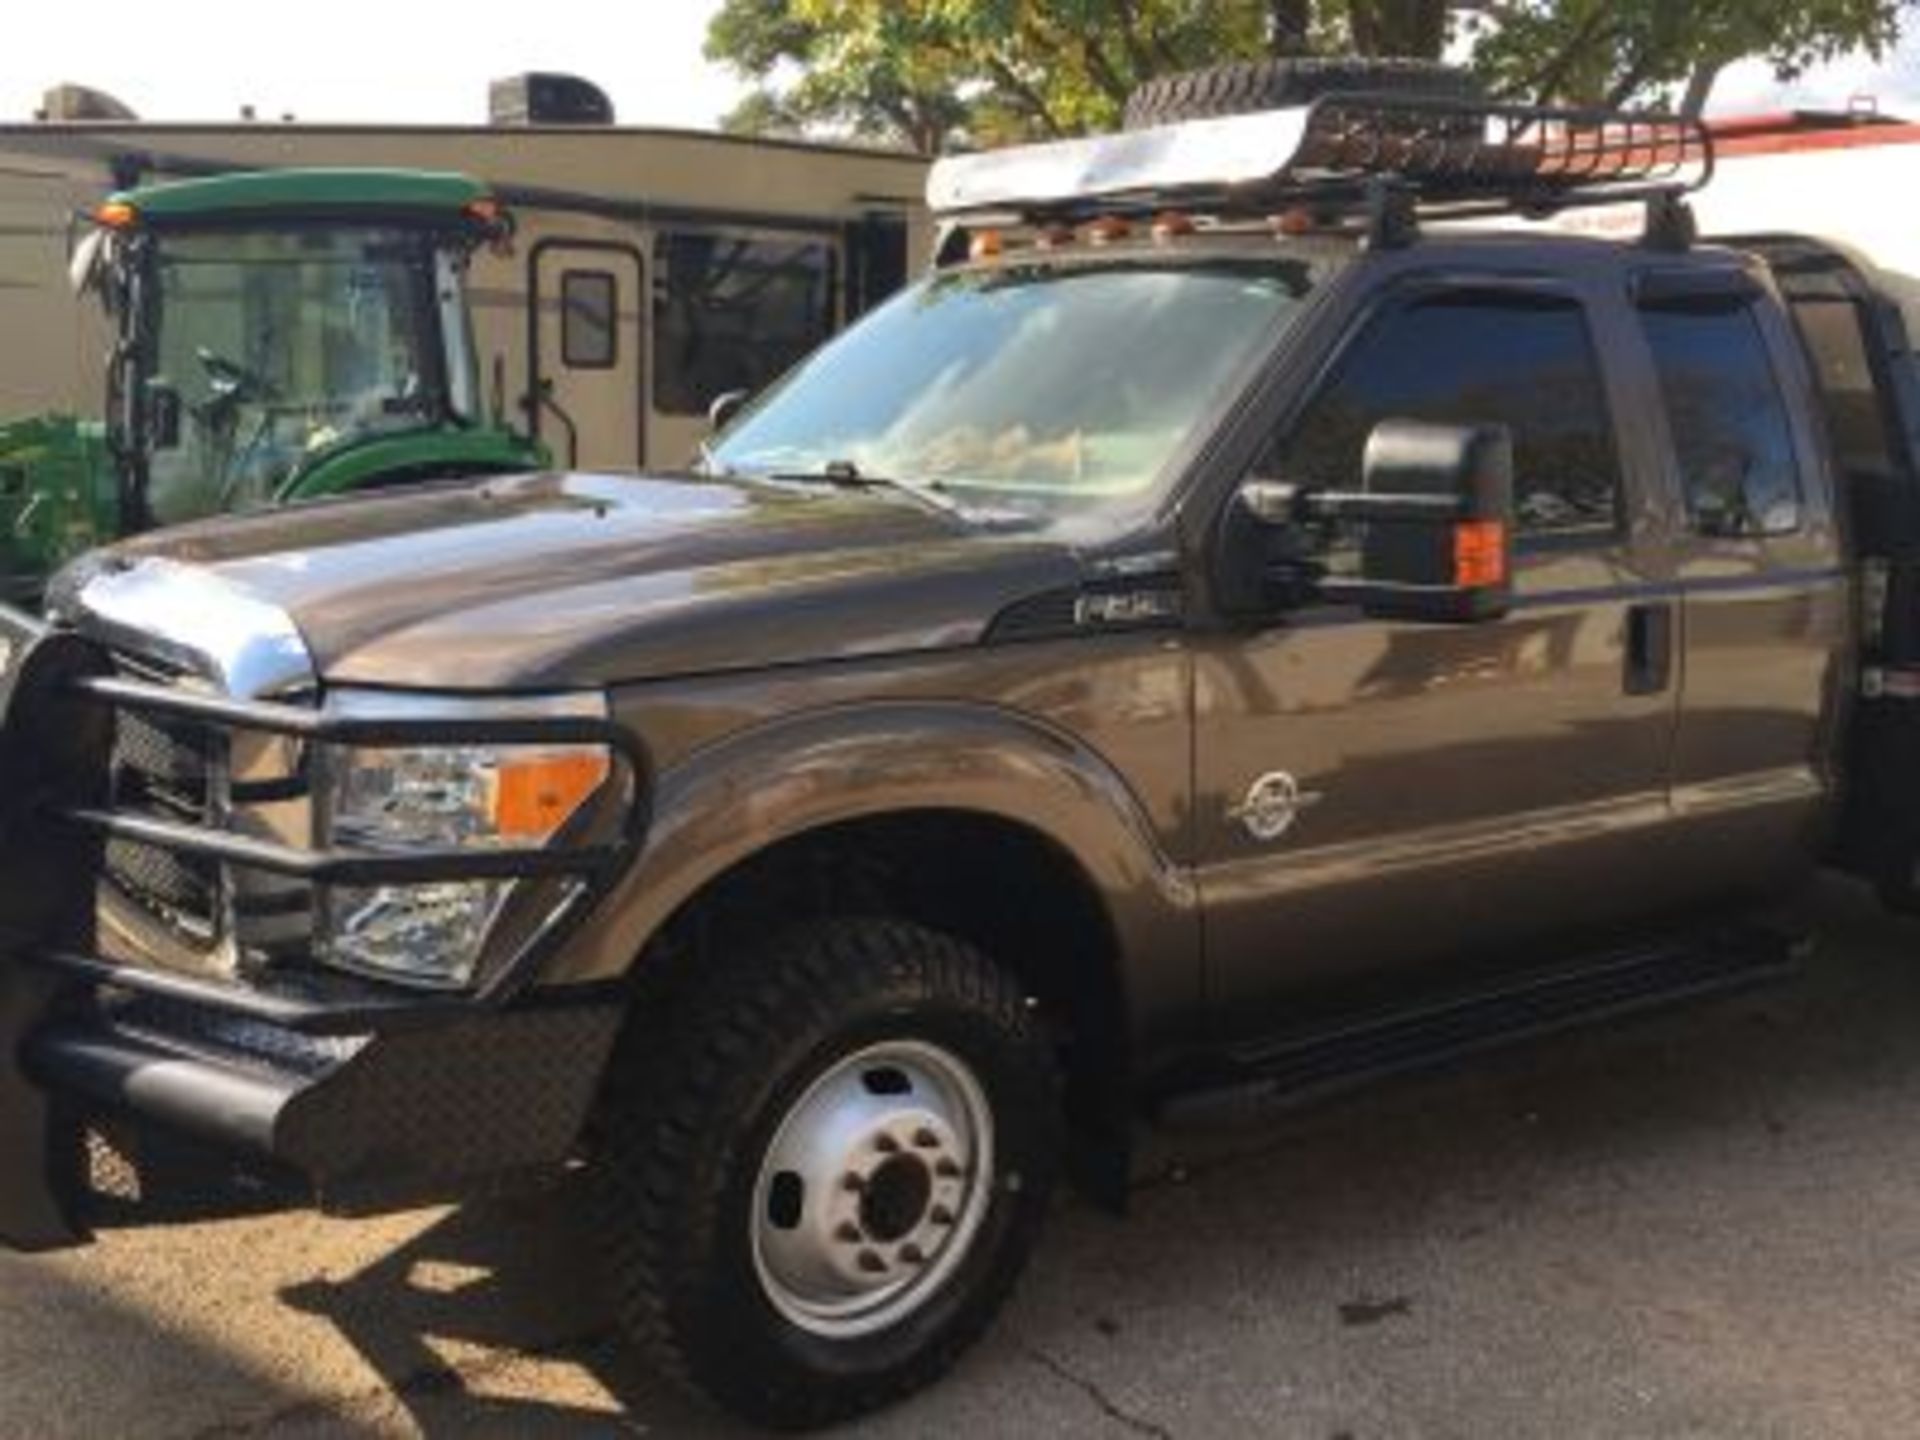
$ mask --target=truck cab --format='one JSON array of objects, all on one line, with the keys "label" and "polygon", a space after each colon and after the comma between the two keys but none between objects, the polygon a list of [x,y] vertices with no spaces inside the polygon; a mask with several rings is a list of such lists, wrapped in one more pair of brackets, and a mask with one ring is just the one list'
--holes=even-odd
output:
[{"label": "truck cab", "polygon": [[[941,163],[928,197],[947,224],[936,269],[748,403],[685,475],[520,475],[211,522],[139,538],[67,569],[42,620],[0,610],[0,1155],[0,1233],[20,1246],[71,1243],[85,1222],[74,1134],[99,1115],[290,1165],[345,1210],[585,1160],[627,1328],[662,1368],[756,1421],[818,1425],[889,1402],[937,1376],[1005,1298],[1063,1171],[1117,1199],[1139,1111],[1238,1086],[1305,1094],[1639,1008],[1765,982],[1801,957],[1793,896],[1822,864],[1847,863],[1899,900],[1911,885],[1911,471],[1904,344],[1868,273],[1830,252],[1696,240],[1684,199],[1711,172],[1712,138],[1690,120],[1337,92],[1305,103]],[[1646,217],[1628,241],[1503,228],[1486,222],[1629,203]],[[1887,463],[1864,463],[1876,416]]]}]

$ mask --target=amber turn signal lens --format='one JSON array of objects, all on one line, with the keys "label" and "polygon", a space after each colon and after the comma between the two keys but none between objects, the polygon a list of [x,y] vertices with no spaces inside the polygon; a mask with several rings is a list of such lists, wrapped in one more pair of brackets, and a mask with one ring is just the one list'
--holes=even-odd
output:
[{"label": "amber turn signal lens", "polygon": [[1454,582],[1457,588],[1478,589],[1499,586],[1507,581],[1507,550],[1505,524],[1498,520],[1461,521],[1454,526]]},{"label": "amber turn signal lens", "polygon": [[503,838],[541,842],[552,836],[606,780],[611,767],[606,752],[584,748],[512,757],[501,764],[497,772],[493,809],[495,832]]},{"label": "amber turn signal lens", "polygon": [[125,201],[108,201],[97,207],[94,213],[94,220],[103,227],[111,229],[130,229],[139,223],[139,210],[132,204]]},{"label": "amber turn signal lens", "polygon": [[487,195],[467,202],[463,208],[465,214],[471,219],[488,226],[496,224],[502,219],[504,213],[500,201]]}]

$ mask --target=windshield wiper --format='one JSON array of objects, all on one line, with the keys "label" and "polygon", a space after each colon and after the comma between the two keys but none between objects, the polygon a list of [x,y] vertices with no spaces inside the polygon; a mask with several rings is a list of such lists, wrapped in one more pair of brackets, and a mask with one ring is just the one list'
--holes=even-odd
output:
[{"label": "windshield wiper", "polygon": [[852,460],[832,460],[815,470],[767,473],[764,478],[778,482],[824,484],[847,490],[882,490],[905,495],[930,510],[946,516],[965,518],[965,507],[943,491],[937,481],[919,485],[890,477],[864,472]]}]

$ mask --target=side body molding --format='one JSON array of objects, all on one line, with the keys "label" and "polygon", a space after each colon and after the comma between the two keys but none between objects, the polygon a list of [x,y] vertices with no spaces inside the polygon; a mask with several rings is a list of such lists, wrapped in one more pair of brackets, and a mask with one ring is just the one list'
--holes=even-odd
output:
[{"label": "side body molding", "polygon": [[633,870],[608,896],[597,922],[584,927],[547,972],[550,983],[590,982],[622,975],[664,923],[703,887],[772,845],[830,825],[905,812],[962,812],[1007,820],[1049,839],[1077,863],[1098,894],[1116,942],[1134,1053],[1141,1058],[1189,1039],[1200,1020],[1201,976],[1198,899],[1190,875],[1163,852],[1139,803],[1121,775],[1099,755],[1060,730],[1010,709],[974,703],[890,701],[832,706],[752,726],[692,752],[656,777],[650,832]]}]

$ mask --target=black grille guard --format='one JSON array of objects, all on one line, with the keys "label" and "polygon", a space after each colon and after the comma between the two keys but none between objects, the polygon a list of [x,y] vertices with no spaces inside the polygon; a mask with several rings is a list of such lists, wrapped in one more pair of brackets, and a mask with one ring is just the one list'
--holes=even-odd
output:
[{"label": "black grille guard", "polygon": [[[37,634],[11,668],[78,723],[59,727],[86,733],[92,718],[135,709],[224,730],[267,733],[319,744],[376,747],[507,744],[600,744],[616,757],[611,784],[625,787],[629,798],[623,831],[612,841],[497,850],[417,849],[390,851],[348,847],[306,847],[259,839],[219,827],[114,808],[83,778],[60,785],[61,766],[37,767],[32,750],[47,731],[0,687],[0,745],[15,766],[35,769],[42,783],[21,793],[0,794],[0,888],[12,881],[11,848],[40,843],[48,826],[69,830],[98,842],[112,838],[318,884],[366,886],[450,881],[576,879],[581,886],[565,909],[575,913],[600,894],[636,847],[644,830],[645,758],[629,733],[604,718],[581,716],[346,716],[275,701],[241,700],[106,674],[91,668],[86,652],[74,651],[57,681],[31,684],[37,658],[71,637],[36,625]],[[437,998],[381,988],[361,991],[354,999],[288,1001],[245,987],[191,981],[79,954],[44,932],[37,943],[11,946],[13,958],[69,970],[98,983],[108,975],[127,988],[179,996],[189,988],[205,1003],[304,1029],[336,1030],[413,1011],[431,1014],[446,1006]],[[456,1005],[501,998],[525,978],[532,954],[522,956]],[[25,617],[0,615],[0,636]]]},{"label": "black grille guard", "polygon": [[[579,716],[367,716],[197,692],[115,675],[107,652],[88,638],[0,605],[0,1243],[35,1249],[74,1242],[73,1201],[81,1188],[75,1092],[165,1119],[176,1109],[222,1140],[293,1157],[315,1174],[353,1172],[367,1164],[367,1116],[351,1108],[358,1080],[329,1085],[212,1064],[163,1050],[149,1054],[105,1017],[110,997],[188,1010],[310,1036],[385,1036],[359,1066],[402,1063],[380,1057],[443,1053],[449,1044],[489,1046],[502,1034],[573,1024],[610,1043],[613,1011],[570,1011],[552,1020],[538,998],[508,1006],[581,915],[604,894],[644,835],[647,767],[638,742],[606,718]],[[622,787],[628,805],[617,828],[603,814],[546,849],[386,852],[274,843],[202,823],[166,819],[114,807],[105,782],[115,714],[137,710],[230,732],[258,732],[328,745],[602,744],[615,758],[608,785]],[[431,994],[300,965],[234,981],[108,959],[95,943],[95,886],[109,837],[318,883],[366,885],[464,879],[567,880],[552,913],[524,928],[507,963],[472,992]],[[344,1121],[322,1143],[305,1137],[301,1115]],[[564,1124],[516,1146],[515,1155],[530,1153],[567,1131]],[[265,1117],[254,1136],[233,1117]],[[500,1019],[476,1031],[481,1016],[495,1010]]]}]

